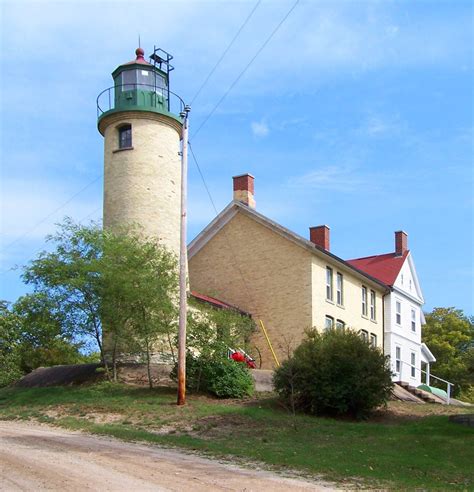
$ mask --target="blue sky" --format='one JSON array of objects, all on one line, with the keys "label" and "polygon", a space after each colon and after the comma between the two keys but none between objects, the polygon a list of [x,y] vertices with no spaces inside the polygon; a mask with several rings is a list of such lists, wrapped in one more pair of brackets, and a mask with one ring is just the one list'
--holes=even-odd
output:
[{"label": "blue sky", "polygon": [[[255,175],[257,210],[307,238],[309,226],[327,224],[331,227],[331,251],[345,259],[393,251],[393,231],[406,230],[429,311],[436,306],[456,306],[473,315],[473,10],[471,1],[300,1],[294,11],[196,137],[193,133],[292,5],[294,0],[261,2],[245,28],[192,107],[190,132],[194,150],[219,210],[232,199],[231,175],[249,172]],[[178,2],[2,1],[1,6],[1,219],[2,245],[0,275],[0,298],[12,301],[27,290],[12,266],[24,264],[44,247],[44,238],[66,214],[84,222],[101,217],[103,152],[103,140],[96,128],[96,95],[113,83],[110,74],[116,66],[133,58],[139,33],[147,55],[155,43],[175,56],[170,88],[189,102],[256,2]],[[189,179],[189,235],[191,239],[213,218],[214,212],[192,161]]]}]

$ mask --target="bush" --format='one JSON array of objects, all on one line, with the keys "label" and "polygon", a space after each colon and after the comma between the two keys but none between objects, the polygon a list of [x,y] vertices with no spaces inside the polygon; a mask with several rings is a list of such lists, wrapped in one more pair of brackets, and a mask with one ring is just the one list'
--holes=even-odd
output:
[{"label": "bush", "polygon": [[372,410],[386,402],[390,395],[392,386],[391,373],[388,360],[379,349],[372,348],[356,333],[350,330],[344,331],[331,330],[321,334],[314,330],[309,330],[305,339],[290,358],[277,369],[274,375],[274,386],[280,397],[293,411],[297,410],[316,415],[348,415],[358,418],[366,417]]},{"label": "bush", "polygon": [[[242,398],[253,394],[254,386],[254,382],[250,371],[244,363],[234,361],[227,358],[218,358],[196,357],[188,353],[186,360],[186,387],[191,390],[208,392],[221,398]],[[173,379],[177,380],[177,366],[175,365],[171,375]]]}]

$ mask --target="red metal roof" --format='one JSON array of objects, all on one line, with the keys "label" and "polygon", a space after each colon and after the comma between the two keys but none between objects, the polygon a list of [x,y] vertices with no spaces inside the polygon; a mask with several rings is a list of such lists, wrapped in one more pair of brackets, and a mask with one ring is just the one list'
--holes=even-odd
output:
[{"label": "red metal roof", "polygon": [[191,291],[191,295],[195,298],[204,302],[206,302],[223,309],[231,309],[236,310],[246,315],[249,315],[246,312],[241,310],[235,306],[232,305],[220,300],[213,297],[202,294],[199,293],[195,291]]},{"label": "red metal roof", "polygon": [[407,251],[401,256],[397,256],[396,253],[392,253],[384,254],[349,260],[346,261],[354,267],[372,276],[390,286],[394,284],[399,273],[407,256],[409,251]]}]

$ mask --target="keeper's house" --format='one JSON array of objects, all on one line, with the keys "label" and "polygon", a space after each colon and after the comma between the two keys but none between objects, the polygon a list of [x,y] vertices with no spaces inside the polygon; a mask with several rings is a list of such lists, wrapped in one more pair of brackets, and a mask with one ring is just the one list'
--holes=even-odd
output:
[{"label": "keeper's house", "polygon": [[[350,327],[359,331],[370,343],[383,349],[384,338],[383,319],[383,296],[389,293],[388,286],[373,276],[357,268],[330,252],[329,228],[325,225],[309,228],[309,241],[272,221],[255,210],[254,179],[250,174],[233,177],[234,200],[191,242],[188,249],[190,286],[192,290],[217,298],[250,313],[257,322],[263,321],[278,359],[286,359],[289,351],[295,348],[303,338],[305,330],[312,327],[323,329]],[[273,368],[274,360],[261,329],[257,331],[252,342],[260,356],[263,368]]]}]

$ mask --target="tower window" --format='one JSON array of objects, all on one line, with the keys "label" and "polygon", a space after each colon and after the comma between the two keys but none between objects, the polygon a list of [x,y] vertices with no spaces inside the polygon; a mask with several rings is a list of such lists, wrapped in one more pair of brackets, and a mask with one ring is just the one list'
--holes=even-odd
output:
[{"label": "tower window", "polygon": [[133,147],[132,146],[132,135],[131,124],[121,126],[118,130],[119,136],[119,149],[124,149]]}]

